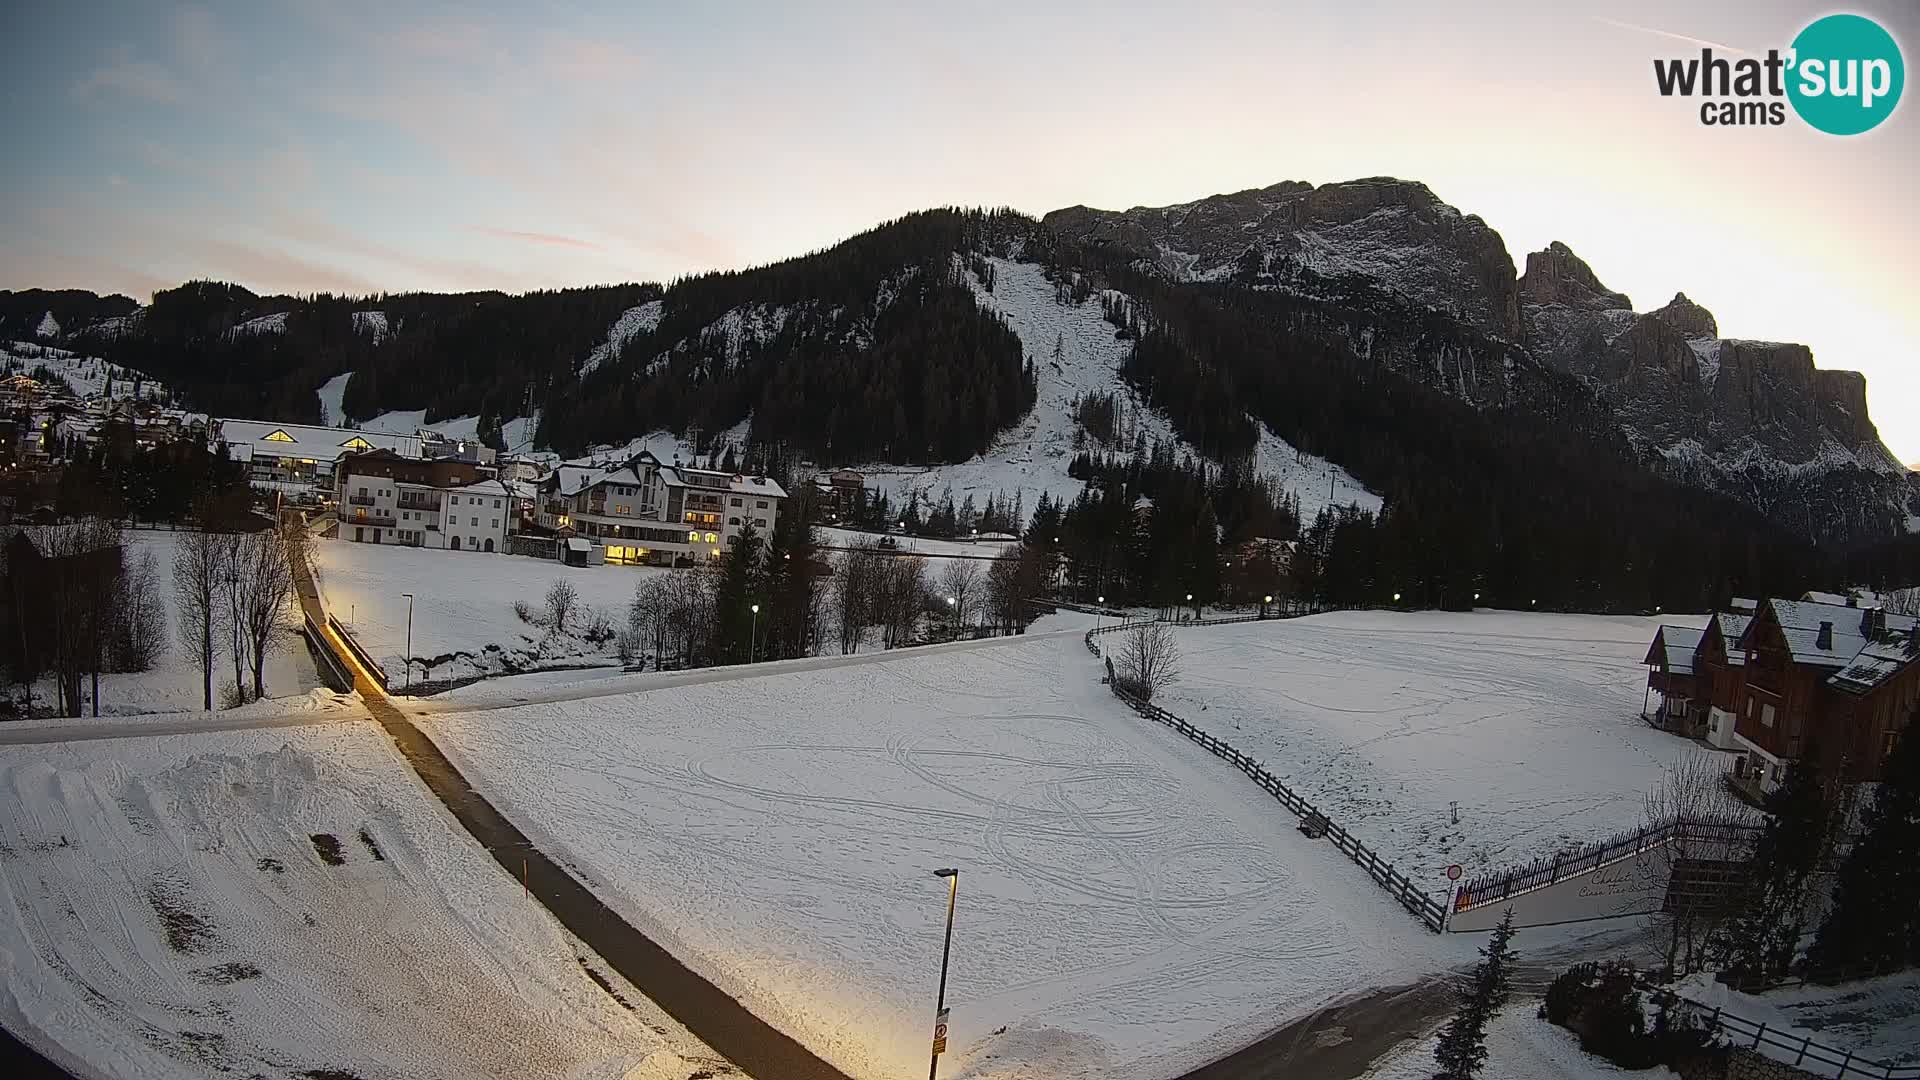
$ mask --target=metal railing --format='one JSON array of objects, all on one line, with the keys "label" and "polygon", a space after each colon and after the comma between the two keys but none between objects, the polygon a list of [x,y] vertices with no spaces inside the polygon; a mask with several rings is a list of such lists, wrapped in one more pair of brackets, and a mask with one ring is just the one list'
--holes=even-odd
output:
[{"label": "metal railing", "polygon": [[1839,1080],[1849,1077],[1860,1077],[1875,1080],[1920,1080],[1920,1066],[1889,1064],[1813,1041],[1810,1036],[1797,1036],[1727,1012],[1719,1006],[1709,1009],[1706,1005],[1659,987],[1643,984],[1642,988],[1654,1004],[1683,1005],[1701,1018],[1709,1033],[1724,1037],[1733,1046],[1759,1053],[1775,1061]]},{"label": "metal railing", "polygon": [[1740,822],[1677,819],[1659,825],[1645,826],[1568,851],[1542,857],[1516,867],[1484,873],[1462,883],[1454,897],[1453,910],[1458,912],[1502,902],[1520,894],[1557,883],[1639,855],[1676,838],[1728,844],[1748,842],[1759,832],[1759,826]]},{"label": "metal railing", "polygon": [[376,678],[383,690],[389,685],[389,679],[383,667],[373,660],[372,656],[362,647],[342,623],[330,613],[327,618],[330,627],[338,637],[354,655],[355,659],[372,675]]},{"label": "metal railing", "polygon": [[375,505],[375,497],[370,495],[357,494],[349,495],[348,502],[353,505],[364,506],[371,506]]},{"label": "metal railing", "polygon": [[303,622],[302,631],[317,662],[318,673],[325,684],[336,692],[351,693],[353,689],[353,678],[329,644],[325,635],[310,613],[306,612],[303,604]]}]

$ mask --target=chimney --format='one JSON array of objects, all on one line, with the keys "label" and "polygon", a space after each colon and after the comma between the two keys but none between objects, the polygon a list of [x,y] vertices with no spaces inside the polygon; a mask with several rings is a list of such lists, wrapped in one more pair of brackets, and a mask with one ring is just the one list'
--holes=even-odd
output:
[{"label": "chimney", "polygon": [[1833,647],[1833,634],[1834,624],[1830,621],[1821,621],[1816,640],[1816,647],[1824,651],[1830,651]]},{"label": "chimney", "polygon": [[1884,610],[1879,608],[1869,608],[1864,610],[1861,625],[1861,634],[1870,641],[1876,640],[1885,634],[1886,629],[1885,624]]}]

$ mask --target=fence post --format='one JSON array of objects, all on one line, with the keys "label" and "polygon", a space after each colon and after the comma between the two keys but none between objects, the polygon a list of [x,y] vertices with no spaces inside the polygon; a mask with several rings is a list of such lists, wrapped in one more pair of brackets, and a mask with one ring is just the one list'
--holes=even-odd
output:
[{"label": "fence post", "polygon": [[1719,1020],[1722,1011],[1722,1007],[1715,1007],[1714,1011],[1708,1022],[1708,1028],[1709,1032],[1717,1031],[1719,1027]]},{"label": "fence post", "polygon": [[1797,1067],[1803,1061],[1810,1043],[1810,1036],[1803,1038],[1803,1044],[1801,1050],[1799,1051],[1793,1064]]},{"label": "fence post", "polygon": [[1756,1031],[1752,1048],[1757,1050],[1760,1045],[1767,1027],[1766,1023],[1762,1022]]}]

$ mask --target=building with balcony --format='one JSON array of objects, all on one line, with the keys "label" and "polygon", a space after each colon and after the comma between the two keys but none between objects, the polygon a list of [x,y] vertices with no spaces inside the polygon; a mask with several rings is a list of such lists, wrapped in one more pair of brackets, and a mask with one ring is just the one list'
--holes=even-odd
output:
[{"label": "building with balcony", "polygon": [[1899,734],[1920,717],[1920,637],[1914,617],[1891,614],[1856,597],[1825,596],[1821,599],[1735,601],[1735,611],[1714,614],[1703,629],[1662,625],[1647,655],[1649,690],[1662,694],[1661,709],[1647,716],[1652,723],[1738,753],[1729,774],[1736,787],[1753,800],[1762,799],[1784,780],[1790,767],[1817,743],[1822,763],[1852,782],[1877,780]]},{"label": "building with balcony", "polygon": [[390,435],[349,429],[227,418],[212,420],[208,436],[229,458],[246,464],[250,484],[257,490],[274,491],[293,497],[320,496],[333,492],[337,465],[344,456],[384,449],[400,458],[420,460],[426,457],[420,435]]},{"label": "building with balcony", "polygon": [[659,462],[652,454],[644,452],[611,467],[563,465],[547,475],[536,489],[536,521],[540,527],[562,536],[588,538],[604,545],[606,562],[642,565],[690,565],[719,558],[749,526],[765,537],[771,534],[787,496],[780,484],[768,478]]},{"label": "building with balcony", "polygon": [[339,538],[356,542],[394,544],[459,551],[505,552],[507,536],[518,529],[519,518],[511,490],[477,462],[452,458],[414,460],[383,449],[350,454],[338,462],[334,495]]}]

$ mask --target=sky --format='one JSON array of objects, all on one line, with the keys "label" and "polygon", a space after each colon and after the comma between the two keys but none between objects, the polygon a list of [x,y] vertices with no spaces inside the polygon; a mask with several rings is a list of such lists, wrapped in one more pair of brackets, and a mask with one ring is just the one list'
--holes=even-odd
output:
[{"label": "sky", "polygon": [[1920,100],[1908,100],[1873,133],[1838,139],[1805,126],[1704,128],[1694,103],[1657,95],[1651,60],[1696,54],[1702,43],[1753,53],[1786,46],[1806,22],[1837,9],[1875,17],[1915,60],[1920,3],[1609,3],[1597,14],[1535,3],[1032,3],[374,4],[353,0],[257,0],[246,4],[13,0],[1,14],[0,288],[74,287],[146,297],[189,278],[232,280],[264,293],[537,288],[641,280],[751,265],[818,249],[888,218],[941,205],[1009,206],[1036,214],[1064,206],[1162,205],[1291,179],[1321,183],[1382,174],[1417,180],[1500,231],[1515,261],[1560,239],[1645,311],[1682,292],[1713,311],[1725,336],[1806,342],[1820,366],[1866,372],[1871,413],[1896,456],[1920,463],[1920,198]]}]

